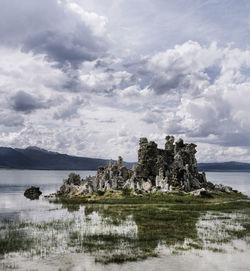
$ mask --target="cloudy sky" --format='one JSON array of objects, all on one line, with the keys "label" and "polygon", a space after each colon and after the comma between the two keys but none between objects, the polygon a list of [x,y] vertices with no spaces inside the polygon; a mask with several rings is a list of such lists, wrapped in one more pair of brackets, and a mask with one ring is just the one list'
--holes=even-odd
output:
[{"label": "cloudy sky", "polygon": [[236,160],[250,163],[250,1],[246,0],[59,0],[0,0],[0,146],[21,147],[34,146],[74,155],[115,159],[118,155],[122,155],[126,161],[137,161],[138,139],[143,136],[158,142],[159,147],[163,147],[165,135],[170,134],[198,144],[198,161],[203,162]]}]

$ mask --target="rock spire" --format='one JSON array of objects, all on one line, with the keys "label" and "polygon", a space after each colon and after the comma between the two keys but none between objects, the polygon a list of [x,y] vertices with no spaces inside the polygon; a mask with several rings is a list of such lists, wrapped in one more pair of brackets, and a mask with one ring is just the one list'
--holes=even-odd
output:
[{"label": "rock spire", "polygon": [[156,143],[152,141],[148,141],[145,137],[140,139],[139,143],[138,158],[138,162],[131,170],[123,165],[123,160],[119,155],[117,162],[110,161],[106,166],[99,167],[96,176],[86,178],[79,181],[79,175],[75,175],[76,181],[72,173],[64,183],[57,194],[77,195],[82,194],[87,194],[111,189],[115,190],[126,189],[132,189],[139,194],[151,191],[160,191],[164,192],[171,191],[180,191],[189,192],[197,190],[216,190],[216,186],[209,182],[207,182],[205,173],[199,173],[195,156],[196,152],[196,145],[192,143],[184,143],[183,138],[176,141],[173,136],[166,136],[165,149],[158,148]]}]

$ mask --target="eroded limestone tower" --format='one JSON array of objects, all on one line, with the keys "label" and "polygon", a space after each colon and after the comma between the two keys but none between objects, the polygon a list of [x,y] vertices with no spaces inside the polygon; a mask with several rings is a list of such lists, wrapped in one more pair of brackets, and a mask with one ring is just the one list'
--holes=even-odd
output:
[{"label": "eroded limestone tower", "polygon": [[[123,165],[123,160],[120,156],[116,162],[111,161],[105,166],[99,167],[96,176],[83,179],[76,194],[83,194],[97,192],[98,190],[105,191],[110,189],[117,190],[126,188],[133,189],[137,193],[141,193],[160,190],[164,192],[165,191],[178,190],[187,192],[202,188],[207,188],[209,184],[206,180],[205,173],[199,173],[197,167],[197,162],[195,157],[196,149],[196,145],[191,143],[189,144],[184,143],[182,139],[179,139],[176,143],[173,136],[166,136],[165,149],[159,149],[154,141],[148,141],[147,138],[141,138],[139,142],[138,159],[138,163],[131,169],[129,169]],[[66,179],[65,186],[60,187],[62,192],[67,190],[66,185],[69,185]],[[77,190],[74,184],[74,191]]]},{"label": "eroded limestone tower", "polygon": [[174,143],[174,136],[167,136],[166,138],[165,149],[158,149],[156,143],[151,141],[150,142],[145,138],[141,138],[138,153],[138,164],[133,169],[131,179],[125,184],[131,188],[144,190],[145,186],[166,191],[169,190],[179,190],[190,191],[204,187],[206,183],[205,175],[198,172],[196,159],[195,157],[196,149],[196,144],[184,144],[183,140],[181,139]]}]

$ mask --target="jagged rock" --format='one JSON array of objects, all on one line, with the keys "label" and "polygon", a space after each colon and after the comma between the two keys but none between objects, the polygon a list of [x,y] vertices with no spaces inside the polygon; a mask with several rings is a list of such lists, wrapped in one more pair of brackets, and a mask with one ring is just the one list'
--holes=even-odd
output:
[{"label": "jagged rock", "polygon": [[221,185],[223,184],[215,184],[214,186],[214,190],[218,192],[222,192],[229,193],[233,192],[233,191],[232,187]]},{"label": "jagged rock", "polygon": [[172,152],[174,152],[174,137],[172,136],[166,136],[165,150]]},{"label": "jagged rock", "polygon": [[[167,176],[164,178],[163,170],[161,169],[160,168],[159,173],[156,177],[155,182],[156,189],[160,189],[161,190],[164,192],[168,191],[169,190],[168,177],[169,176]],[[167,175],[169,174],[165,174]]]},{"label": "jagged rock", "polygon": [[211,194],[204,188],[200,188],[202,189],[195,190],[189,193],[195,196],[210,197],[211,197]]},{"label": "jagged rock", "polygon": [[96,176],[92,177],[88,177],[82,180],[78,174],[71,173],[68,178],[64,181],[62,186],[58,192],[58,195],[69,195],[69,196],[93,193],[100,191],[105,191],[110,189],[114,190],[118,190],[126,188],[134,190],[136,194],[159,190],[163,192],[172,191],[182,191],[186,192],[197,191],[193,194],[204,195],[209,191],[217,191],[230,193],[234,192],[231,187],[227,187],[222,185],[215,185],[207,181],[205,173],[199,173],[197,167],[197,161],[195,157],[196,151],[196,144],[187,144],[181,139],[174,143],[174,136],[166,136],[165,149],[159,149],[154,141],[148,141],[147,138],[141,138],[139,142],[138,159],[138,163],[130,170],[123,165],[123,159],[119,155],[117,162],[110,161],[106,166],[99,167]]},{"label": "jagged rock", "polygon": [[208,181],[206,184],[206,189],[209,191],[213,191],[215,187],[216,186],[212,183]]},{"label": "jagged rock", "polygon": [[82,181],[80,175],[74,173],[70,173],[67,180],[63,180],[63,184],[60,188],[60,190],[56,193],[59,195],[63,195],[70,194],[72,189],[75,187],[73,186],[80,186]]},{"label": "jagged rock", "polygon": [[194,178],[192,179],[191,180],[191,187],[195,189],[200,189],[202,185],[201,184],[201,183],[198,179]]},{"label": "jagged rock", "polygon": [[40,188],[38,187],[31,186],[31,187],[25,190],[24,195],[25,197],[30,199],[32,200],[39,199],[39,198],[42,193],[40,190]]},{"label": "jagged rock", "polygon": [[152,184],[150,180],[148,181],[142,181],[141,188],[142,190],[146,191],[150,191],[152,187]]}]

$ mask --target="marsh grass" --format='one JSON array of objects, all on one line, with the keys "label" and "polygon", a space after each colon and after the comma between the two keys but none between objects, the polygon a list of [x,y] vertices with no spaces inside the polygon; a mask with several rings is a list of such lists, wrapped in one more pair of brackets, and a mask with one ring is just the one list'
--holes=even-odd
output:
[{"label": "marsh grass", "polygon": [[71,239],[72,242],[71,245],[75,246],[77,242],[81,247],[80,252],[87,252],[95,255],[95,261],[100,262],[105,264],[112,263],[121,263],[127,261],[134,261],[151,257],[155,257],[158,255],[155,251],[148,247],[148,244],[142,243],[146,240],[140,240],[125,235],[108,233],[110,234],[98,234],[79,236],[75,236],[74,240]]},{"label": "marsh grass", "polygon": [[[215,253],[221,253],[225,252],[223,245],[238,239],[249,240],[250,230],[250,203],[246,201],[246,197],[240,194],[229,195],[221,193],[213,193],[211,198],[202,198],[180,193],[170,193],[166,194],[162,193],[149,194],[142,197],[133,195],[133,191],[108,191],[104,193],[98,193],[93,197],[58,198],[54,201],[73,214],[78,214],[70,219],[64,219],[34,223],[27,221],[16,223],[9,221],[2,223],[0,230],[0,256],[12,252],[30,251],[30,255],[38,255],[45,257],[59,249],[79,253],[89,253],[94,255],[96,261],[104,264],[113,263],[122,263],[128,261],[135,261],[158,256],[160,252],[159,247],[166,247],[171,248],[173,254],[183,253],[190,250],[201,250],[206,249]],[[135,225],[136,229],[132,227],[130,232],[121,230],[128,226]],[[96,222],[99,226],[99,230],[95,231],[87,230],[96,227]],[[85,212],[78,213],[82,205]],[[100,220],[94,221],[97,214]],[[110,230],[102,231],[103,226]]]},{"label": "marsh grass", "polygon": [[0,255],[3,255],[7,253],[21,251],[25,251],[30,250],[34,242],[34,240],[30,237],[29,237],[25,231],[19,230],[15,229],[17,230],[9,230],[4,233],[1,233],[0,238]]},{"label": "marsh grass", "polygon": [[144,260],[150,257],[158,257],[158,253],[154,252],[146,253],[148,252],[136,253],[133,252],[129,253],[115,253],[113,254],[100,256],[95,258],[95,262],[103,263],[104,264],[115,263],[120,264],[125,262],[132,261]]},{"label": "marsh grass", "polygon": [[52,200],[50,200],[54,203],[63,203],[66,205],[73,205],[89,203],[92,204],[150,204],[188,204],[210,204],[214,203],[218,204],[224,202],[240,200],[247,200],[248,197],[240,193],[230,193],[230,194],[218,192],[219,193],[212,192],[210,197],[195,196],[187,193],[181,192],[170,192],[166,193],[160,192],[149,193],[142,195],[135,195],[131,189],[125,189],[120,191],[107,190],[103,195],[97,193],[93,194],[81,195],[72,197],[68,197],[62,196]]}]

